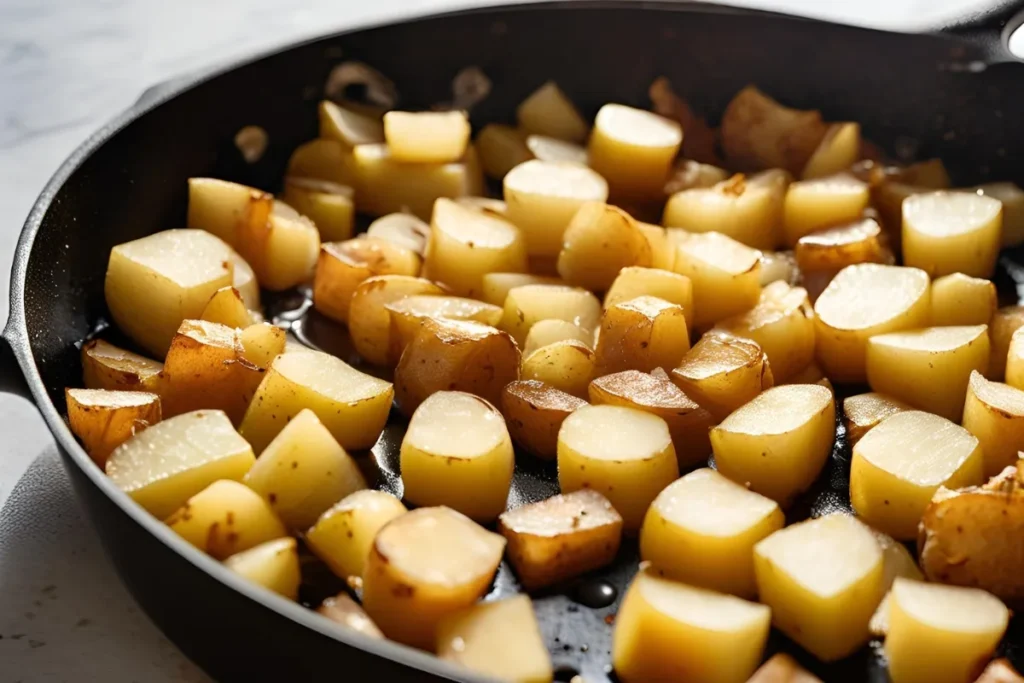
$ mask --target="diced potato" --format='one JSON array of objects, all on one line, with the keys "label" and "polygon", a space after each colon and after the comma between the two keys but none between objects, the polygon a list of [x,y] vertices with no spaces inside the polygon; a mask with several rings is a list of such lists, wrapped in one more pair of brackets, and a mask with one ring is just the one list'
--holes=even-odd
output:
[{"label": "diced potato", "polygon": [[349,148],[361,144],[384,143],[384,130],[382,122],[378,119],[339,105],[328,100],[320,101],[318,108],[319,130],[320,138],[334,139]]},{"label": "diced potato", "polygon": [[826,463],[834,442],[835,406],[832,391],[817,385],[786,385],[767,390],[731,414],[718,426],[711,430],[711,439],[718,471],[733,480],[786,506],[813,483]]},{"label": "diced potato", "polygon": [[276,358],[267,371],[243,419],[240,431],[257,452],[262,452],[293,417],[306,408],[311,409],[343,448],[352,450],[367,449],[374,445],[382,432],[390,410],[394,391],[390,383],[362,373],[335,357],[324,353],[311,350],[301,353],[286,353]]},{"label": "diced potato", "polygon": [[916,560],[904,544],[883,533],[873,530],[883,554],[883,585],[887,591],[885,596],[879,604],[868,626],[873,636],[884,638],[888,632],[889,616],[888,604],[890,599],[889,590],[896,579],[901,577],[919,580],[923,580],[923,575],[917,564]]},{"label": "diced potato", "polygon": [[983,459],[979,441],[965,429],[941,417],[918,411],[904,411],[888,417],[862,438],[853,449],[850,479],[850,495],[853,508],[864,521],[899,540],[916,539],[918,524],[935,491],[942,485],[951,488],[980,484],[982,480]]},{"label": "diced potato", "polygon": [[1009,611],[997,598],[979,589],[931,584],[905,579],[897,579],[893,587],[890,602],[890,625],[885,644],[885,653],[889,662],[889,672],[893,683],[959,683],[971,681],[980,664],[991,657],[1008,627]]},{"label": "diced potato", "polygon": [[823,683],[820,679],[805,670],[791,657],[783,652],[774,655],[763,664],[746,683]]},{"label": "diced potato", "polygon": [[299,145],[294,151],[287,164],[286,176],[314,178],[343,185],[351,185],[356,178],[356,165],[353,159],[352,149],[335,139],[318,138]]},{"label": "diced potato", "polygon": [[682,191],[671,196],[665,207],[663,222],[665,226],[679,227],[695,233],[718,232],[749,246],[760,249],[774,249],[781,241],[782,210],[785,187],[750,182],[740,174],[709,188],[696,188]]},{"label": "diced potato", "polygon": [[721,420],[741,406],[747,403],[764,390],[774,385],[774,379],[767,358],[757,343],[747,339],[720,334],[707,334],[685,354],[678,367],[671,371],[671,379],[684,393],[710,412],[716,420]]},{"label": "diced potato", "polygon": [[219,324],[234,328],[246,328],[254,322],[251,314],[247,308],[238,290],[233,287],[223,287],[212,296],[199,317],[200,320]]},{"label": "diced potato", "polygon": [[567,321],[554,319],[540,320],[531,327],[523,346],[523,354],[524,358],[529,356],[538,349],[561,341],[575,341],[583,344],[590,348],[593,343],[594,337],[593,332],[585,330],[577,325]]},{"label": "diced potato", "polygon": [[560,488],[565,493],[585,489],[592,489],[604,495],[621,515],[626,529],[634,533],[639,530],[648,506],[663,488],[678,477],[678,465],[667,424],[660,417],[628,407],[604,405],[581,407],[568,416],[563,423],[558,436],[558,472]]},{"label": "diced potato", "polygon": [[974,278],[958,272],[933,280],[931,288],[931,325],[938,326],[976,325],[989,324],[998,306],[996,288],[993,282],[980,278]]},{"label": "diced potato", "polygon": [[267,225],[260,228],[247,240],[241,244],[242,254],[252,266],[262,287],[275,291],[285,290],[312,280],[320,247],[319,232],[309,219],[298,214],[293,208],[276,201]]},{"label": "diced potato", "polygon": [[464,156],[470,138],[470,124],[464,111],[433,112],[413,112],[389,111],[384,115],[383,122],[385,138],[391,158],[399,163],[443,163],[456,162]]},{"label": "diced potato", "polygon": [[508,293],[514,288],[530,285],[561,285],[565,283],[559,278],[550,276],[522,273],[503,273],[498,272],[485,274],[482,279],[482,292],[481,299],[488,303],[499,306],[504,306]]},{"label": "diced potato", "polygon": [[622,531],[622,518],[605,497],[593,490],[580,490],[523,506],[501,514],[497,530],[507,539],[509,560],[523,586],[529,590],[545,587],[602,567],[612,562],[619,549]]},{"label": "diced potato", "polygon": [[688,397],[666,375],[654,376],[633,369],[596,378],[589,386],[589,399],[593,405],[613,405],[629,407],[659,416],[666,422],[675,450],[680,471],[687,470],[698,464],[706,463],[711,451],[709,432],[713,421],[711,414]]},{"label": "diced potato", "polygon": [[318,609],[317,613],[346,628],[371,638],[380,639],[384,637],[376,625],[359,605],[344,592],[336,596],[325,599]]},{"label": "diced potato", "polygon": [[587,137],[589,128],[577,109],[555,82],[548,81],[537,89],[517,107],[516,113],[519,126],[530,133],[544,135],[581,144]]},{"label": "diced potato", "polygon": [[1005,467],[1015,465],[1024,446],[1024,391],[1004,384],[988,381],[978,372],[971,372],[963,413],[963,427],[979,440],[983,456],[984,476],[989,477],[999,474]]},{"label": "diced potato", "polygon": [[854,163],[860,159],[860,149],[861,143],[860,124],[853,122],[831,124],[828,130],[815,151],[811,156],[803,170],[802,175],[803,179],[811,179],[830,176],[849,169]]},{"label": "diced potato", "polygon": [[65,392],[68,422],[72,431],[81,441],[87,453],[102,469],[112,451],[137,433],[160,421],[162,416],[160,398],[154,393],[130,391],[116,391],[100,389],[77,389],[67,388]]},{"label": "diced potato", "polygon": [[588,142],[588,153],[590,166],[608,181],[613,196],[632,199],[655,199],[663,196],[663,189],[673,162],[682,144],[683,132],[679,123],[650,112],[618,104],[606,104],[598,111],[593,130]]},{"label": "diced potato", "polygon": [[523,380],[533,380],[540,381],[566,393],[582,398],[587,396],[587,388],[594,376],[597,359],[596,355],[586,343],[575,340],[562,340],[541,347],[524,356],[520,375]]},{"label": "diced potato", "polygon": [[250,265],[238,253],[233,253],[231,259],[233,266],[233,278],[232,285],[239,293],[248,311],[261,311],[259,283],[257,282],[255,273]]},{"label": "diced potato", "polygon": [[221,560],[269,541],[287,536],[287,530],[266,501],[248,486],[232,480],[220,480],[213,483],[192,497],[179,509],[166,519],[166,524],[189,543],[217,559]]},{"label": "diced potato", "polygon": [[538,457],[545,459],[554,459],[557,454],[558,433],[564,420],[575,410],[588,404],[584,400],[566,393],[536,380],[528,381],[520,380],[508,383],[502,390],[501,409],[511,436],[517,444]]},{"label": "diced potato", "polygon": [[391,348],[391,358],[399,359],[403,350],[418,332],[423,320],[427,318],[438,318],[458,320],[471,320],[494,326],[500,321],[503,311],[500,307],[467,298],[437,295],[413,295],[384,304],[391,317],[391,330],[389,336]]},{"label": "diced potato", "polygon": [[671,272],[675,262],[676,245],[668,239],[667,230],[657,225],[638,221],[638,227],[647,240],[651,251],[651,260],[650,267]]},{"label": "diced potato", "polygon": [[364,489],[353,492],[324,512],[304,536],[307,545],[339,578],[362,577],[375,536],[384,525],[408,511],[401,501],[389,493],[370,489]]},{"label": "diced potato", "polygon": [[855,383],[867,380],[866,362],[868,338],[880,334],[925,327],[930,313],[930,283],[926,272],[915,268],[870,264],[859,264],[844,268],[831,282],[815,303],[816,357],[828,377],[834,381]]},{"label": "diced potato", "polygon": [[885,591],[882,551],[871,530],[853,517],[840,513],[833,513],[820,518],[795,524],[774,533],[754,547],[754,566],[760,600],[771,608],[773,625],[823,661],[834,661],[854,652],[867,642],[869,621]]},{"label": "diced potato", "polygon": [[536,284],[519,286],[509,290],[504,302],[504,312],[500,327],[507,332],[520,344],[524,343],[527,336],[533,325],[542,320],[552,319],[563,320],[574,323],[584,330],[594,331],[599,327],[602,314],[601,303],[592,293],[582,288],[559,285]]},{"label": "diced potato", "polygon": [[795,253],[797,264],[803,274],[816,273],[826,274],[829,278],[844,267],[860,263],[887,263],[891,255],[883,243],[883,235],[881,227],[874,218],[859,218],[853,221],[807,234],[799,238],[796,244]]},{"label": "diced potato", "polygon": [[[664,188],[665,194],[672,195],[686,190],[698,188],[709,188],[728,179],[730,175],[728,171],[717,166],[688,159],[680,159],[675,162]],[[684,129],[684,134],[688,133]]]},{"label": "diced potato", "polygon": [[784,203],[784,241],[789,246],[794,246],[801,237],[820,229],[857,220],[869,203],[869,186],[855,177],[845,173],[832,176],[794,182],[789,186]]},{"label": "diced potato", "polygon": [[441,287],[426,279],[401,275],[382,275],[368,278],[357,285],[352,295],[349,307],[348,325],[353,345],[362,358],[375,365],[394,364],[398,359],[391,356],[391,315],[386,305],[412,295],[441,295],[446,293]]},{"label": "diced potato", "polygon": [[1014,183],[1004,182],[997,182],[980,185],[972,189],[977,193],[999,200],[1003,206],[1003,222],[1001,234],[1001,247],[1015,246],[1024,241],[1024,191]]},{"label": "diced potato", "polygon": [[232,251],[225,242],[203,230],[169,230],[119,245],[111,250],[105,281],[105,295],[108,308],[117,327],[150,353],[163,358],[182,320],[198,318],[216,290],[232,285]]},{"label": "diced potato", "polygon": [[353,191],[350,187],[316,179],[290,177],[285,179],[283,200],[303,215],[313,221],[323,241],[341,241],[352,237],[355,209]]},{"label": "diced potato", "polygon": [[1024,679],[1013,667],[1007,659],[999,659],[991,662],[985,669],[982,674],[974,683],[1024,683]]},{"label": "diced potato", "polygon": [[831,383],[821,370],[819,366],[812,362],[799,372],[786,380],[783,384],[818,384],[827,388],[834,393],[834,389]]},{"label": "diced potato", "polygon": [[872,205],[877,210],[880,221],[890,238],[900,240],[902,225],[902,205],[906,198],[916,195],[931,193],[933,188],[905,184],[894,179],[883,171],[881,181],[876,185],[874,180],[867,181],[873,184],[872,191]]},{"label": "diced potato", "polygon": [[691,279],[694,293],[694,313],[692,323],[699,328],[705,328],[716,322],[752,308],[758,303],[761,289],[760,280],[760,253],[716,231],[693,235],[678,245],[674,271]]},{"label": "diced potato", "polygon": [[322,245],[313,286],[314,305],[319,312],[341,322],[348,322],[351,301],[356,288],[364,281],[374,276],[391,275],[414,277],[419,275],[421,263],[419,256],[411,250],[381,238],[368,236],[337,243],[327,243]]},{"label": "diced potato", "polygon": [[990,321],[989,332],[991,349],[989,367],[986,373],[987,378],[994,381],[1001,381],[1005,378],[1006,363],[1013,334],[1024,325],[1024,306],[1007,306],[997,310]]},{"label": "diced potato", "polygon": [[201,410],[164,420],[136,435],[117,448],[106,462],[106,473],[116,485],[157,518],[164,519],[213,482],[222,479],[240,481],[254,462],[253,448],[235,431],[226,415],[221,411]]},{"label": "diced potato", "polygon": [[489,326],[477,322],[433,319],[424,319],[419,332],[407,346],[395,370],[395,388],[398,404],[404,414],[411,416],[421,403],[434,393],[441,390],[462,391],[480,396],[492,404],[499,403],[504,385],[519,378],[521,355],[515,342],[509,335]]},{"label": "diced potato", "polygon": [[371,223],[366,232],[366,237],[378,238],[413,252],[421,257],[425,254],[427,242],[430,234],[430,225],[411,214],[405,213],[392,213],[378,218]]},{"label": "diced potato", "polygon": [[268,323],[257,323],[246,328],[239,333],[239,340],[242,346],[242,356],[244,360],[255,366],[261,371],[265,370],[275,358],[286,350],[287,344],[287,334],[284,329]]},{"label": "diced potato", "polygon": [[140,390],[158,393],[162,379],[160,374],[163,369],[163,364],[120,348],[101,340],[92,340],[83,344],[81,355],[85,388],[94,389],[121,390]]},{"label": "diced potato", "polygon": [[522,133],[513,127],[501,124],[490,123],[482,128],[476,138],[475,143],[479,153],[484,172],[488,177],[500,180],[512,169],[518,165],[535,157],[527,147]]},{"label": "diced potato", "polygon": [[912,410],[911,406],[895,398],[878,393],[871,392],[848,397],[843,400],[843,414],[847,440],[852,448],[869,431],[891,415],[901,412]]},{"label": "diced potato", "polygon": [[362,601],[365,610],[389,639],[424,649],[435,647],[438,624],[446,617],[470,606],[486,591],[499,565],[506,544],[504,538],[481,527],[468,518],[448,508],[439,507],[418,509],[400,516],[385,525],[376,536],[364,571]]},{"label": "diced potato", "polygon": [[473,606],[447,617],[438,625],[436,651],[439,658],[457,663],[477,672],[517,683],[550,683],[553,679],[551,659],[544,642],[529,597],[523,594],[503,600]]},{"label": "diced potato", "polygon": [[508,212],[507,205],[503,200],[480,196],[464,196],[453,199],[453,201],[463,207],[472,209],[486,214],[508,219]]},{"label": "diced potato", "polygon": [[951,181],[942,159],[935,158],[915,163],[897,169],[896,176],[900,181],[912,185],[935,189],[946,189],[950,187]]},{"label": "diced potato", "polygon": [[770,628],[771,612],[767,607],[731,596],[693,587],[658,577],[648,570],[637,574],[627,591],[615,620],[612,648],[612,658],[617,677],[625,683],[670,683],[676,681],[702,681],[708,683],[744,683],[760,663]]},{"label": "diced potato", "polygon": [[584,166],[588,166],[588,156],[586,148],[578,144],[552,137],[541,135],[528,135],[525,144],[532,156],[540,161],[562,163],[576,163]]},{"label": "diced potato", "polygon": [[298,591],[301,579],[296,539],[290,537],[273,540],[235,554],[224,560],[225,566],[253,582],[286,598],[293,600],[298,600]]},{"label": "diced potato", "polygon": [[983,195],[941,191],[909,197],[902,205],[903,217],[902,247],[904,262],[909,266],[921,268],[933,277],[957,273],[982,278],[991,278],[1001,244],[1002,204],[997,200]]},{"label": "diced potato", "polygon": [[785,525],[784,515],[775,501],[748,490],[711,469],[703,468],[689,473],[671,484],[660,493],[648,510],[640,536],[640,552],[642,560],[650,562],[655,573],[694,585],[747,598],[756,597],[753,558],[753,546]]},{"label": "diced potato", "polygon": [[682,307],[688,319],[693,318],[693,287],[688,277],[670,271],[653,268],[635,267],[626,267],[620,271],[605,295],[604,304],[606,309],[617,304],[642,296],[656,297]]},{"label": "diced potato", "polygon": [[687,321],[683,307],[652,296],[642,296],[615,304],[606,309],[603,316],[596,351],[596,368],[599,376],[630,369],[648,372],[658,367],[669,368],[677,366],[690,347]]},{"label": "diced potato", "polygon": [[1017,330],[1011,336],[1006,359],[1005,378],[1007,384],[1018,389],[1024,390],[1024,332]]},{"label": "diced potato", "polygon": [[759,170],[765,168],[783,168],[794,174],[800,174],[829,131],[818,111],[803,111],[785,107],[764,94],[752,85],[744,88],[731,101],[723,114],[720,131],[722,148],[732,166],[741,170]]},{"label": "diced potato", "polygon": [[762,251],[760,259],[760,282],[763,287],[775,281],[782,281],[792,285],[797,284],[800,279],[800,272],[797,266],[793,252],[770,252]]},{"label": "diced potato", "polygon": [[598,202],[584,204],[571,220],[563,235],[563,246],[558,258],[558,272],[566,283],[597,291],[604,291],[609,287],[623,268],[631,266],[650,266],[652,258],[650,244],[632,217],[616,207]]},{"label": "diced potato", "polygon": [[261,228],[266,224],[273,207],[273,195],[254,188],[240,184],[212,178],[190,178],[186,228],[203,230],[215,235],[228,244],[237,248],[242,238],[256,228]]}]

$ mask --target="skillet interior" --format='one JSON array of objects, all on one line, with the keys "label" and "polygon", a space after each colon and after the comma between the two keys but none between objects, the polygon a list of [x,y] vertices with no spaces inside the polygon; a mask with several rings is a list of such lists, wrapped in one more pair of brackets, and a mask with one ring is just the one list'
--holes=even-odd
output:
[{"label": "skillet interior", "polygon": [[[81,383],[77,343],[104,317],[103,276],[110,247],[135,237],[184,224],[187,176],[212,175],[276,190],[290,150],[315,134],[315,108],[329,70],[342,60],[355,59],[373,65],[396,82],[403,107],[416,108],[449,98],[451,77],[464,66],[477,65],[495,82],[490,97],[473,111],[474,123],[509,120],[518,101],[545,80],[556,79],[588,116],[609,99],[645,107],[647,85],[662,74],[699,110],[715,119],[735,92],[750,81],[789,105],[822,109],[827,119],[860,121],[866,137],[906,157],[942,156],[958,181],[1011,180],[1024,185],[1024,170],[1013,163],[1024,150],[1024,131],[1014,125],[1024,111],[1024,92],[1013,82],[1024,74],[1024,65],[1002,64],[985,69],[979,52],[950,38],[889,34],[773,15],[689,5],[575,4],[490,9],[427,19],[318,40],[264,58],[212,78],[146,112],[109,137],[70,175],[41,215],[34,212],[28,227],[39,226],[27,263],[23,305],[24,330],[49,399],[63,412],[63,388]],[[595,610],[571,602],[566,591],[555,592],[536,601],[546,638],[565,679],[578,670],[589,683],[605,679],[613,606]],[[776,634],[770,647],[790,649],[827,680],[887,680],[873,648],[828,668],[818,664]],[[847,506],[847,456],[841,443],[818,489],[806,499],[800,514]],[[200,663],[226,679],[243,669],[215,664],[209,644],[181,642],[180,630],[167,625],[168,616],[141,597],[145,609]],[[239,127],[260,124],[269,133],[270,148],[259,164],[246,165],[231,142]],[[554,490],[550,471],[534,469],[517,473],[517,490],[524,500],[544,497]],[[621,591],[636,563],[629,550],[604,577]],[[398,424],[376,450],[385,469],[396,465]],[[494,590],[513,591],[514,578],[504,567]],[[66,449],[77,449],[66,428],[57,434]],[[302,641],[283,644],[301,659]],[[1019,623],[1009,642],[1024,647]],[[315,681],[318,672],[300,666]]]}]

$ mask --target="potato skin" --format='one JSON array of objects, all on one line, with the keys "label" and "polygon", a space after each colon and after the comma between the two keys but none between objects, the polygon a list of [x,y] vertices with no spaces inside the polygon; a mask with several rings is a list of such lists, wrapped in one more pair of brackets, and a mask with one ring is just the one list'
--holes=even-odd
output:
[{"label": "potato skin", "polygon": [[414,277],[419,275],[422,263],[418,254],[383,239],[367,236],[341,242],[329,242],[321,246],[313,287],[314,305],[319,312],[339,322],[347,323],[353,294],[360,283],[374,276],[385,275],[401,275]]},{"label": "potato skin", "polygon": [[90,457],[102,468],[110,454],[120,445],[139,432],[162,419],[160,398],[154,394],[142,392],[124,392],[114,391],[98,394],[91,390],[65,389],[69,426],[74,434],[79,438]]},{"label": "potato skin", "polygon": [[122,349],[102,340],[92,340],[83,344],[81,356],[84,386],[89,389],[145,391],[159,393],[162,379],[161,374],[165,364]]},{"label": "potato skin", "polygon": [[596,356],[588,345],[576,340],[562,340],[537,349],[522,359],[521,377],[526,380],[539,380],[567,393],[581,398],[587,396],[587,388],[595,373]]},{"label": "potato skin", "polygon": [[587,401],[536,380],[520,380],[508,383],[502,391],[501,410],[513,440],[523,448],[542,459],[553,460],[557,454],[558,431],[566,417],[580,407],[588,405]]}]

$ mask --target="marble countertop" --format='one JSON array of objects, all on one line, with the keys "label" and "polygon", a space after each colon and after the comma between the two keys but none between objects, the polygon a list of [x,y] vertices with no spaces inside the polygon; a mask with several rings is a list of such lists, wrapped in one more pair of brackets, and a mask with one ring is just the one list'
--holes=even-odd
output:
[{"label": "marble countertop", "polygon": [[[462,0],[378,0],[372,4],[347,0],[308,0],[287,4],[274,0],[177,0],[0,0],[0,273],[8,274],[18,233],[36,195],[64,157],[102,123],[131,104],[146,87],[182,74],[305,37],[404,13],[422,12],[481,3]],[[171,645],[138,609],[117,578],[73,496],[48,431],[30,403],[0,395],[0,581],[0,679],[12,682],[104,681],[108,683],[197,683],[210,680]],[[989,4],[970,0],[770,0],[733,0],[732,4],[766,7],[884,28],[921,28],[969,6]],[[7,317],[7,275],[0,279],[0,321]]]}]

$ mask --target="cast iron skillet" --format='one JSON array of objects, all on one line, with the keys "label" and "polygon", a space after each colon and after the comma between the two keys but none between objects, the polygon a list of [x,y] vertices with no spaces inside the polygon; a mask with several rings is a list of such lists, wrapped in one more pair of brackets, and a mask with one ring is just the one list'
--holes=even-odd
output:
[{"label": "cast iron skillet", "polygon": [[[186,544],[114,487],[87,457],[63,422],[63,388],[82,382],[77,344],[104,318],[103,275],[111,246],[159,230],[184,226],[187,177],[209,174],[276,190],[290,150],[315,135],[315,107],[330,69],[343,59],[358,59],[374,66],[397,82],[403,107],[425,106],[449,96],[451,77],[465,66],[479,65],[495,83],[491,96],[473,111],[474,123],[509,119],[516,103],[546,79],[555,79],[590,116],[609,99],[646,107],[646,89],[655,76],[664,75],[700,111],[716,117],[733,94],[751,81],[791,106],[822,109],[827,119],[861,121],[866,137],[906,157],[942,156],[960,183],[1008,179],[1024,185],[1024,129],[1016,124],[1024,114],[1024,65],[1010,63],[1004,32],[1017,26],[1011,2],[957,24],[942,35],[893,34],[758,12],[684,3],[577,3],[493,8],[418,19],[331,36],[276,52],[202,79],[155,92],[93,136],[65,162],[36,203],[21,234],[12,272],[10,316],[0,347],[2,387],[35,401],[57,440],[74,485],[123,580],[150,617],[188,655],[218,680],[363,681],[480,680],[418,651],[340,631],[314,613],[253,586]],[[594,584],[582,583],[537,597],[537,611],[561,681],[580,671],[590,683],[609,679],[610,622],[618,605],[594,609],[579,603]],[[776,633],[769,648],[791,651],[826,680],[887,680],[875,646],[830,667],[821,665]],[[847,457],[841,440],[820,488],[805,499],[797,516],[847,507]],[[256,165],[246,165],[230,141],[242,125],[260,124],[271,137],[267,154]],[[554,492],[550,471],[517,471],[514,496],[523,502]],[[373,454],[392,490],[399,490],[392,474],[401,424],[392,424]],[[635,550],[627,543],[619,563],[600,577],[621,593],[635,567]],[[1019,626],[1008,635],[1006,651],[1020,667],[1024,634]],[[492,595],[514,591],[515,577],[503,566]],[[1012,272],[1019,261],[1011,255],[1003,263]]]}]

